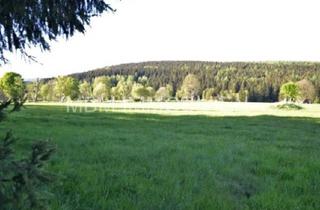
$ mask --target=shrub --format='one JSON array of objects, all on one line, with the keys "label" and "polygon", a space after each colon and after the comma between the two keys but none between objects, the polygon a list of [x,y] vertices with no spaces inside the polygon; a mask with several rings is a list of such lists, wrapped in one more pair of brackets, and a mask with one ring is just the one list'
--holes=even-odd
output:
[{"label": "shrub", "polygon": [[277,105],[276,107],[281,110],[300,110],[304,108],[300,106],[292,103],[284,103],[286,104]]}]

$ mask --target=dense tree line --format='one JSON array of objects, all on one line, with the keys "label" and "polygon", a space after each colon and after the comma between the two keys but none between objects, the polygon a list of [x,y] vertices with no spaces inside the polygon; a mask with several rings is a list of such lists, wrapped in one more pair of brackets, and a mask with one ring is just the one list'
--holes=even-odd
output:
[{"label": "dense tree line", "polygon": [[85,80],[80,81],[70,76],[59,77],[45,81],[37,81],[29,83],[26,86],[28,98],[31,101],[36,101],[33,99],[39,99],[45,101],[58,101],[62,102],[68,100],[83,100],[88,101],[95,100],[99,102],[110,100],[129,100],[140,101],[153,100],[157,98],[161,98],[161,100],[166,100],[172,97],[173,88],[169,85],[163,88],[168,92],[156,92],[149,84],[148,78],[144,76],[134,80],[134,75],[124,76],[117,75],[115,76],[102,76],[96,77],[91,81],[89,82]]},{"label": "dense tree line", "polygon": [[[267,62],[263,63],[239,62],[209,62],[187,61],[165,61],[161,62],[148,62],[118,65],[99,69],[83,73],[73,74],[71,76],[81,81],[83,80],[92,82],[95,77],[102,76],[110,76],[121,75],[125,76],[132,75],[134,82],[139,78],[144,77],[148,78],[148,85],[156,90],[169,84],[173,89],[172,95],[179,96],[183,81],[188,74],[194,74],[199,80],[199,96],[203,97],[202,93],[206,90],[206,97],[229,101],[236,100],[258,102],[274,102],[279,100],[280,86],[287,82],[297,82],[304,79],[310,81],[314,86],[317,98],[319,97],[320,83],[320,63],[302,62]],[[212,93],[208,95],[209,88]]]},{"label": "dense tree line", "polygon": [[[90,101],[94,100],[100,102],[111,100],[154,101],[185,100],[198,100],[202,98],[202,100],[235,101],[239,101],[244,102],[249,101],[252,93],[242,83],[238,90],[234,89],[224,89],[220,90],[215,87],[211,87],[201,90],[201,83],[198,76],[190,73],[184,78],[182,83],[178,90],[174,93],[173,85],[167,84],[156,89],[151,86],[148,77],[144,76],[136,78],[132,75],[125,76],[121,75],[103,76],[96,77],[91,81],[82,80],[82,81],[70,76],[59,76],[51,80],[41,81],[37,80],[26,84],[20,75],[12,72],[5,74],[0,80],[0,100],[13,100],[21,104],[27,99],[35,102],[40,100],[45,101],[58,101],[63,102],[69,100],[79,100]],[[282,84],[278,93],[279,97],[278,100],[281,100],[293,102],[297,101],[307,103],[319,102],[316,86],[310,80],[303,79],[296,82],[291,81]],[[258,91],[253,89],[255,94]]]},{"label": "dense tree line", "polygon": [[[106,75],[99,73],[100,70],[79,74],[54,78],[30,83],[27,86],[28,97],[30,101],[36,101],[39,99],[45,101],[50,101],[83,100],[89,101],[93,100],[101,102],[111,100],[155,101],[182,100],[205,100],[255,102],[274,102],[280,100],[308,102],[308,103],[319,102],[319,82],[320,74],[316,69],[319,64],[305,63],[248,63],[247,66],[243,66],[244,63],[227,63],[220,65],[219,69],[209,68],[210,63],[200,62],[187,62],[178,70],[173,70],[176,74],[172,75],[169,71],[168,75],[162,70],[151,69],[151,66],[144,66],[145,71],[139,70],[132,72],[128,66],[133,65],[138,66],[142,64],[129,64],[125,65],[128,69],[124,71],[120,69],[115,70],[111,67],[103,71]],[[157,65],[162,68],[167,64],[177,65],[180,62],[162,62]],[[190,66],[194,66],[198,63],[198,70],[194,71]],[[217,67],[217,63],[211,64]],[[173,81],[170,75],[176,79]],[[236,68],[237,65],[243,68]],[[114,68],[121,68],[118,65]],[[266,68],[264,71],[262,67]]]}]

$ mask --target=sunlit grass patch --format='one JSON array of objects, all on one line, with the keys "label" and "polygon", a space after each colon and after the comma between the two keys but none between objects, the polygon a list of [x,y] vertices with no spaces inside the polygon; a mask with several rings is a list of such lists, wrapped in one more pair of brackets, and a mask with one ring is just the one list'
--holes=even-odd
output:
[{"label": "sunlit grass patch", "polygon": [[58,180],[48,189],[54,194],[49,208],[55,210],[110,209],[259,209],[296,209],[320,209],[320,154],[320,124],[317,118],[263,116],[239,116],[165,115],[142,113],[107,112],[79,113],[67,112],[66,107],[42,106],[28,106],[21,112],[12,114],[0,127],[1,132],[11,128],[19,139],[18,144],[19,149],[27,148],[36,139],[49,138],[57,144],[58,149],[48,169],[57,174]]}]

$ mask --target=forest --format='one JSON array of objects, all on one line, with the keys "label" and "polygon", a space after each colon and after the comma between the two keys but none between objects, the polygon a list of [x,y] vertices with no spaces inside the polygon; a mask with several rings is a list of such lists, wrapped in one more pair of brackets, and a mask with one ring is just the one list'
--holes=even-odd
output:
[{"label": "forest", "polygon": [[[157,92],[164,92],[165,87],[169,87],[169,98],[181,99],[194,97],[184,97],[181,91],[185,78],[189,75],[194,75],[199,84],[195,93],[195,99],[209,99],[223,101],[273,102],[281,100],[280,89],[282,85],[288,82],[298,82],[304,80],[312,89],[312,96],[310,100],[318,103],[320,94],[320,63],[306,62],[212,62],[190,61],[162,61],[160,62],[148,62],[125,64],[118,65],[97,69],[91,71],[69,75],[81,83],[85,82],[92,86],[92,92],[94,88],[95,78],[105,76],[110,79],[110,91],[105,97],[111,99],[124,98],[116,95],[112,96],[111,89],[117,87],[120,81],[120,85],[129,82],[129,90],[135,84],[140,84],[151,91],[150,95]],[[42,83],[53,83],[54,78],[50,78],[39,81]],[[145,90],[143,95],[147,98],[148,94]],[[127,98],[136,98],[129,96]]]}]

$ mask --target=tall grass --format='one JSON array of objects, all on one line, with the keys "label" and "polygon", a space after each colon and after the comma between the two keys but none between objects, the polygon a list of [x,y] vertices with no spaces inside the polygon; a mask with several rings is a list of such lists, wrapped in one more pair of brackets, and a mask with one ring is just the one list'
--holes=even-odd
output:
[{"label": "tall grass", "polygon": [[22,137],[19,147],[21,151],[31,144],[32,140],[47,137],[51,138],[58,146],[58,150],[48,169],[58,174],[58,180],[51,187],[50,191],[54,192],[51,202],[51,209],[61,210],[142,209],[310,209],[320,209],[320,158],[319,154],[320,144],[320,122],[318,118],[301,118],[266,116],[244,117],[173,116],[168,116],[149,114],[107,113],[67,113],[65,108],[54,107],[29,106],[22,112],[13,114],[11,118],[0,125],[0,130],[7,130],[10,126],[18,137]]}]

